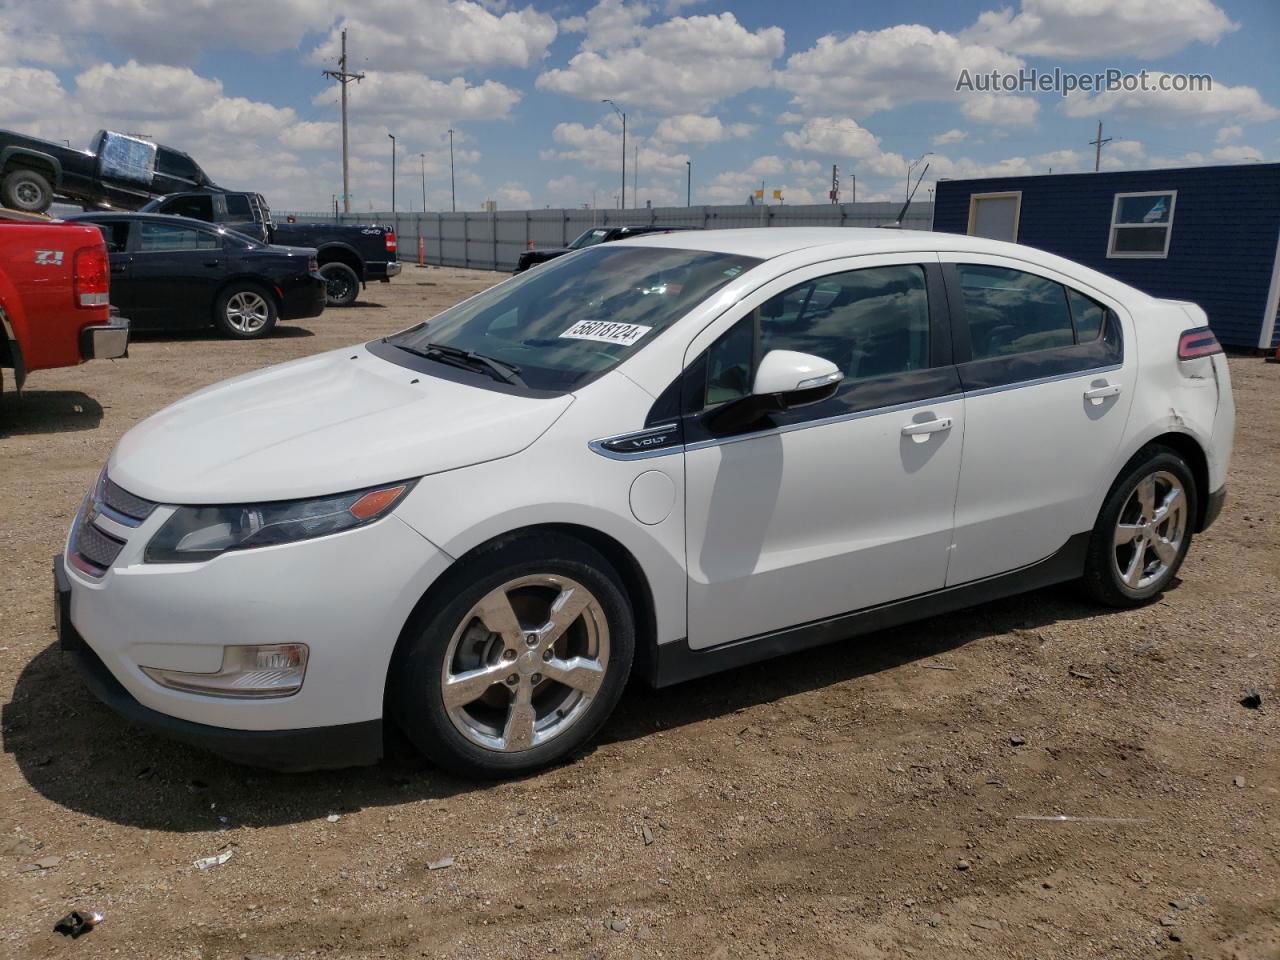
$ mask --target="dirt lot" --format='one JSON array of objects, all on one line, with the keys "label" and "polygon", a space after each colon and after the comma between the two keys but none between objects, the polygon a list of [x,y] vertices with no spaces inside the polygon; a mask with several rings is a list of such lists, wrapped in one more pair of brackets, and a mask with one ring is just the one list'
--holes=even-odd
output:
[{"label": "dirt lot", "polygon": [[[373,286],[360,306],[282,329],[266,343],[233,343],[203,336],[141,338],[128,360],[33,375],[21,406],[7,402],[0,416],[0,535],[6,567],[0,587],[0,687],[4,692],[0,792],[0,957],[514,957],[681,958],[798,957],[1275,958],[1280,956],[1280,698],[1276,659],[1280,612],[1280,368],[1251,358],[1232,360],[1240,418],[1228,511],[1193,547],[1178,588],[1142,611],[1102,613],[1063,587],[662,691],[629,691],[597,747],[573,763],[517,783],[477,784],[446,777],[407,756],[377,768],[293,777],[255,772],[131,729],[89,696],[52,644],[49,566],[77,504],[119,436],[135,422],[197,387],[233,374],[394,331],[488,284],[497,275],[411,268],[391,286]],[[74,906],[104,911],[106,923],[74,943],[50,932],[55,920]],[[193,860],[234,850],[226,865],[196,871]],[[1262,692],[1260,711],[1239,705],[1245,686]],[[1055,822],[1020,817],[1057,814],[1102,820]]]}]

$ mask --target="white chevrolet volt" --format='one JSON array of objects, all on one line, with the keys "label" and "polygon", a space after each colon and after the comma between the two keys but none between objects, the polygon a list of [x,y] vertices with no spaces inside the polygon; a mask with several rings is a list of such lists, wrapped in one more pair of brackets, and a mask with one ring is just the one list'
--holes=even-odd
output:
[{"label": "white chevrolet volt", "polygon": [[238,377],[199,391],[138,424],[121,439],[76,517],[55,570],[59,633],[96,694],[131,719],[238,760],[293,770],[377,761],[391,722],[439,765],[474,776],[517,775],[560,759],[600,730],[632,673],[660,686],[1061,581],[1078,580],[1104,605],[1139,605],[1171,586],[1195,534],[1212,522],[1223,504],[1235,414],[1225,358],[1199,306],[1156,299],[1093,270],[1027,247],[960,236],[909,231],[799,228],[674,233],[587,248],[509,280],[396,335]]}]

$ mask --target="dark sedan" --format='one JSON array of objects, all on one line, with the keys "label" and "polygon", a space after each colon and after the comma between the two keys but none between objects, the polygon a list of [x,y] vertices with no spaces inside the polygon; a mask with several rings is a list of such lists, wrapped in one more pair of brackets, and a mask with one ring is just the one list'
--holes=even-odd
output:
[{"label": "dark sedan", "polygon": [[111,267],[110,302],[129,318],[134,329],[214,326],[231,338],[252,339],[267,336],[278,320],[296,320],[321,315],[326,302],[325,279],[319,275],[315,249],[264,244],[252,238],[197,220],[170,215],[131,213],[90,213],[66,218],[99,226],[106,240]]},{"label": "dark sedan", "polygon": [[579,249],[640,235],[698,229],[692,227],[644,224],[646,225],[630,225],[594,227],[583,232],[566,247],[547,248],[527,250],[520,255],[515,272],[521,272],[531,267],[559,257]]}]

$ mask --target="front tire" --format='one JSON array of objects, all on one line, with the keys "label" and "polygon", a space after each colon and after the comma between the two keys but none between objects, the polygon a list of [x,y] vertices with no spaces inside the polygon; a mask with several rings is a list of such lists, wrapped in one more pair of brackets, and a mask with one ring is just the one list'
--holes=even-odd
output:
[{"label": "front tire", "polygon": [[248,340],[266,337],[276,325],[277,309],[274,299],[269,292],[257,284],[245,283],[233,283],[218,296],[214,309],[214,323],[223,334],[234,339]]},{"label": "front tire", "polygon": [[523,775],[556,762],[591,739],[610,715],[622,693],[634,658],[634,615],[616,571],[599,552],[573,538],[554,534],[516,539],[478,554],[453,572],[438,599],[411,621],[394,663],[389,706],[400,728],[419,750],[442,767],[465,776],[493,778]]},{"label": "front tire", "polygon": [[42,213],[51,206],[53,198],[52,189],[47,179],[39,173],[26,169],[18,169],[8,174],[0,185],[0,196],[4,206],[25,212]]},{"label": "front tire", "polygon": [[1170,585],[1190,548],[1198,495],[1192,471],[1179,454],[1164,447],[1150,447],[1132,459],[1106,499],[1092,534],[1086,561],[1084,583],[1089,594],[1100,603],[1119,608],[1137,607],[1150,601]]},{"label": "front tire", "polygon": [[355,271],[345,263],[331,262],[321,266],[319,272],[326,282],[326,305],[330,307],[349,307],[356,301],[360,291],[360,280]]}]

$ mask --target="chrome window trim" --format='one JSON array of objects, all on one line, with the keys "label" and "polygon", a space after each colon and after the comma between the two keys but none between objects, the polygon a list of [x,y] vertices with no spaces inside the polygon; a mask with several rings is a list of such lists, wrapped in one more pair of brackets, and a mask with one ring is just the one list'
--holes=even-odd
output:
[{"label": "chrome window trim", "polygon": [[1092,375],[1117,371],[1123,369],[1123,364],[1119,363],[1058,374],[990,387],[982,388],[964,392],[964,397],[975,397],[1035,386]]}]

